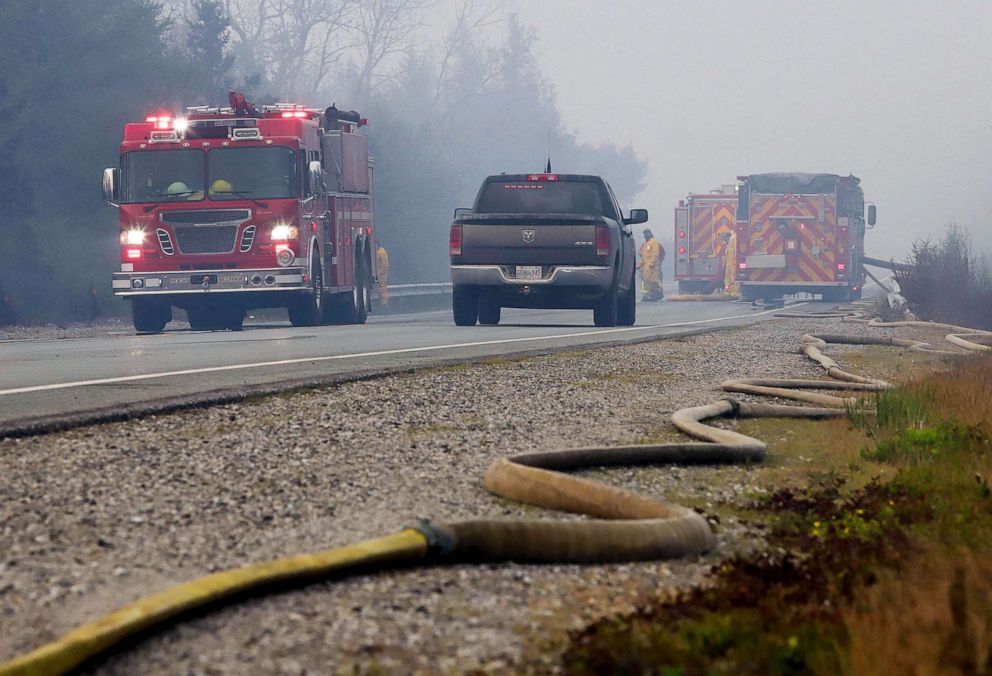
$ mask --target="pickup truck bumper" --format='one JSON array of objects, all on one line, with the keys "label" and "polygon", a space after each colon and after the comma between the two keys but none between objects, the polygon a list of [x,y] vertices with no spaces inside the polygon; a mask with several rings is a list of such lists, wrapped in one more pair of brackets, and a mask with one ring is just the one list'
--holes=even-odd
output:
[{"label": "pickup truck bumper", "polygon": [[610,289],[613,281],[613,269],[608,266],[544,266],[544,273],[541,279],[518,279],[513,276],[514,266],[486,265],[450,265],[451,279],[454,285],[512,287],[594,287],[605,291]]},{"label": "pickup truck bumper", "polygon": [[122,272],[113,274],[112,287],[115,295],[125,297],[164,295],[177,295],[215,293],[292,291],[304,290],[310,288],[305,282],[306,267],[287,267],[283,268],[235,270],[230,269],[156,272]]}]

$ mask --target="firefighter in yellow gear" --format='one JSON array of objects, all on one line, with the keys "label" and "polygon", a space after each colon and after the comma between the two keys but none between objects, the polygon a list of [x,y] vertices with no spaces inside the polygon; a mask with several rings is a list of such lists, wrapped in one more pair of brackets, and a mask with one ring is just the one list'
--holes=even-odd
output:
[{"label": "firefighter in yellow gear", "polygon": [[655,302],[661,300],[664,296],[662,285],[661,264],[665,256],[665,250],[654,237],[651,229],[644,229],[643,233],[645,240],[640,249],[641,260],[640,265],[642,281],[643,302]]},{"label": "firefighter in yellow gear", "polygon": [[388,306],[388,281],[389,259],[387,250],[379,243],[376,250],[376,262],[379,290],[379,298],[383,307]]},{"label": "firefighter in yellow gear", "polygon": [[736,297],[740,295],[740,286],[737,280],[737,272],[738,268],[737,257],[737,241],[736,232],[731,231],[725,248],[725,267],[723,284],[725,293],[732,296]]}]

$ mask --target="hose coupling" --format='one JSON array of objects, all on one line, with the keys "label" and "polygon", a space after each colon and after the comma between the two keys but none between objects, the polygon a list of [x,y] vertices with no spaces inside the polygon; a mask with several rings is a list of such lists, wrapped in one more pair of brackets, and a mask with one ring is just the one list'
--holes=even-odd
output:
[{"label": "hose coupling", "polygon": [[420,518],[417,524],[407,528],[418,532],[424,536],[427,541],[429,555],[441,557],[449,555],[454,551],[456,543],[453,533],[447,528],[442,525],[435,524],[430,520],[426,518]]},{"label": "hose coupling", "polygon": [[742,406],[741,402],[736,399],[731,398],[727,397],[720,400],[728,403],[731,407],[731,416],[736,418],[741,416],[741,412]]}]

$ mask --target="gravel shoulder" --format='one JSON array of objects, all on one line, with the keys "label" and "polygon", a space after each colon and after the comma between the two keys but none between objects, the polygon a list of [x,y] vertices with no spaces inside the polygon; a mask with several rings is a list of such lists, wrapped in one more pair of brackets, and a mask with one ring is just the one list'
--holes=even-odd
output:
[{"label": "gravel shoulder", "polygon": [[[799,337],[806,332],[935,337],[922,329],[882,329],[830,320],[785,319],[740,329],[634,345],[421,371],[322,389],[0,443],[0,662],[139,597],[211,571],[291,554],[328,548],[392,532],[424,515],[441,521],[486,517],[571,517],[547,514],[490,496],[481,486],[482,474],[493,459],[516,452],[675,437],[667,419],[675,409],[719,399],[719,382],[733,376],[820,376],[819,370],[798,354]],[[713,554],[690,560],[597,566],[484,565],[408,570],[319,584],[226,608],[171,628],[94,667],[96,673],[220,673],[435,672],[551,670],[568,631],[606,614],[633,608],[638,600],[700,583],[711,566],[728,555],[762,546],[760,530],[725,515],[717,526],[720,545]],[[769,489],[761,467],[597,469],[585,475],[671,501],[684,501],[713,515],[720,504],[739,502]],[[874,375],[898,379],[907,373],[895,362]],[[842,364],[848,348],[830,349]]]}]

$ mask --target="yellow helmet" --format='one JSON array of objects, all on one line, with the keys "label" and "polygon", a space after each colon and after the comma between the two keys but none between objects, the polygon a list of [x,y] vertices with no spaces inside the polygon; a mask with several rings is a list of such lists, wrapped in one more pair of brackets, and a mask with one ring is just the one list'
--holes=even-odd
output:
[{"label": "yellow helmet", "polygon": [[222,179],[216,179],[212,184],[210,190],[211,193],[227,193],[232,192],[233,188],[230,182],[226,180]]}]

